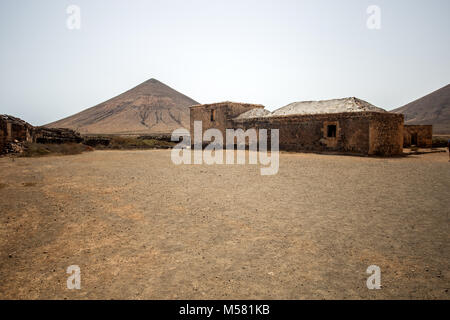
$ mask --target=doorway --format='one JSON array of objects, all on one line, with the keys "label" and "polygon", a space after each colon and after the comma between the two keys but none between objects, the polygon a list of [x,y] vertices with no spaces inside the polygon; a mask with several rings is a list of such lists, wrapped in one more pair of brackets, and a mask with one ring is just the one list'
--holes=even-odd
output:
[{"label": "doorway", "polygon": [[417,146],[418,141],[418,137],[417,133],[412,133],[411,136],[411,145]]}]

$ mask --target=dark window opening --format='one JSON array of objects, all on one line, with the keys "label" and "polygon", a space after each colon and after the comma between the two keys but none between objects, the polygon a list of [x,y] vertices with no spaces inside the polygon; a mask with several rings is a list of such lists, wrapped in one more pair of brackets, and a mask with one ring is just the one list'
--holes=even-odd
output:
[{"label": "dark window opening", "polygon": [[211,121],[215,121],[215,110],[211,110]]},{"label": "dark window opening", "polygon": [[327,128],[327,137],[331,138],[332,137],[336,137],[336,133],[337,129],[336,125],[328,125]]}]

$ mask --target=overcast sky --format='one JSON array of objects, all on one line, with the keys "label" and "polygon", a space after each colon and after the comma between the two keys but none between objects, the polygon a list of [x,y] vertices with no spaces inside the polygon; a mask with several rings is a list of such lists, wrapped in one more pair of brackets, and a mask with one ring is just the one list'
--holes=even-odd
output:
[{"label": "overcast sky", "polygon": [[[450,75],[450,0],[444,0],[340,0],[216,1],[126,0],[0,0],[0,112],[17,116],[35,125],[41,125],[70,115],[109,99],[150,78],[155,78],[203,104],[226,100],[264,104],[270,111],[295,101],[328,99],[355,96],[388,110],[404,105],[449,83]],[[377,5],[381,11],[381,29],[369,29],[367,7]],[[80,29],[69,29],[67,9],[69,5],[77,5],[81,11]],[[75,20],[69,19],[73,28]]]}]

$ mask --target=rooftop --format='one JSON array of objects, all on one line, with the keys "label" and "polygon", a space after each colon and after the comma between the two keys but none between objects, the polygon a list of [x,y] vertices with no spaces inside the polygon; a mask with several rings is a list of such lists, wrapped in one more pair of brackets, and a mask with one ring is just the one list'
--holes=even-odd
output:
[{"label": "rooftop", "polygon": [[297,115],[326,114],[336,113],[363,112],[381,112],[383,113],[388,112],[383,109],[376,107],[366,101],[353,97],[347,98],[316,101],[309,101],[295,102],[271,112],[267,110],[258,108],[250,110],[236,117],[235,119],[245,119],[269,117]]},{"label": "rooftop", "polygon": [[328,100],[295,102],[274,111],[268,116],[300,115],[313,114],[345,113],[350,112],[388,112],[385,110],[377,107],[363,100],[353,97],[348,98],[336,99]]},{"label": "rooftop", "polygon": [[0,117],[0,119],[7,122],[11,122],[13,123],[31,127],[31,125],[27,122],[19,118],[14,117],[9,115],[3,114],[1,114]]},{"label": "rooftop", "polygon": [[244,119],[257,118],[269,116],[271,113],[271,112],[265,109],[259,108],[255,108],[241,114],[237,117],[234,119]]},{"label": "rooftop", "polygon": [[220,106],[224,105],[231,106],[236,105],[248,107],[259,108],[264,108],[264,106],[260,104],[241,103],[239,102],[223,101],[225,102],[222,102],[207,104],[194,105],[190,107],[190,108],[214,106]]}]

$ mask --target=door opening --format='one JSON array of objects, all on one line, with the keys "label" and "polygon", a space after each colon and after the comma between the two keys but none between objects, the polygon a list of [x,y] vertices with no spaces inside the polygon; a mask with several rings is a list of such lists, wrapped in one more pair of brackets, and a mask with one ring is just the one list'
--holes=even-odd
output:
[{"label": "door opening", "polygon": [[417,133],[413,133],[411,136],[411,145],[417,146],[418,141],[418,137]]}]

